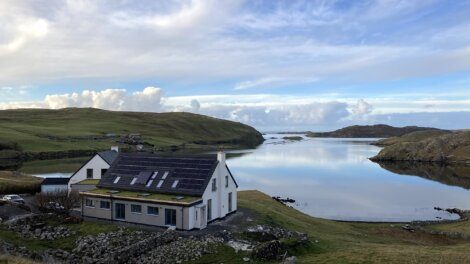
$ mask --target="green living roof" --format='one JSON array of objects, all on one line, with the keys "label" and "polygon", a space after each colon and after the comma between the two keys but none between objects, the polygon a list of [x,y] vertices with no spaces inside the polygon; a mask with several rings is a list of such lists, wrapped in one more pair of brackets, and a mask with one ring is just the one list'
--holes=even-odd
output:
[{"label": "green living roof", "polygon": [[137,199],[148,200],[156,202],[167,202],[184,204],[188,204],[202,199],[202,197],[180,195],[164,194],[148,193],[129,191],[120,191],[102,188],[98,188],[82,193],[85,194],[89,194],[113,196],[115,198],[130,198]]},{"label": "green living roof", "polygon": [[77,184],[86,185],[97,185],[99,181],[99,179],[86,179],[84,180],[83,180],[79,182],[75,183]]}]

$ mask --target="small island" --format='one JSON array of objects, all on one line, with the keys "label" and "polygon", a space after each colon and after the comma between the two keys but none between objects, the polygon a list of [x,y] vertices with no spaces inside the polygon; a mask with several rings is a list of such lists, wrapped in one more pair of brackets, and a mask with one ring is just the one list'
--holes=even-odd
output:
[{"label": "small island", "polygon": [[311,132],[307,133],[307,137],[320,137],[343,138],[385,138],[405,135],[405,134],[417,131],[438,131],[439,129],[427,127],[410,126],[400,127],[395,127],[387,125],[381,124],[374,125],[357,125],[345,127],[334,131],[326,132]]},{"label": "small island", "polygon": [[295,141],[299,141],[303,140],[303,137],[299,136],[286,136],[282,138],[282,139],[286,140]]}]

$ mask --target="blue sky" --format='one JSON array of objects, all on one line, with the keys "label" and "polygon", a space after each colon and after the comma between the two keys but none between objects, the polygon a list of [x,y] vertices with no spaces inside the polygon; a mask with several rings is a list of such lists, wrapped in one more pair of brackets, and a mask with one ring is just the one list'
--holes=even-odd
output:
[{"label": "blue sky", "polygon": [[189,111],[247,123],[263,130],[326,130],[354,124],[388,123],[394,125],[424,125],[455,129],[470,127],[470,1],[411,1],[389,0],[339,1],[217,1],[213,0],[173,1],[74,1],[1,1],[0,7],[0,105],[2,109],[32,107],[50,108],[73,107],[96,107],[113,110],[152,111]]}]

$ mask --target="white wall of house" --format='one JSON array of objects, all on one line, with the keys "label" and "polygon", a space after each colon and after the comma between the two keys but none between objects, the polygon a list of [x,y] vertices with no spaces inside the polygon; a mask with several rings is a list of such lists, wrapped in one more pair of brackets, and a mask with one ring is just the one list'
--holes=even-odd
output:
[{"label": "white wall of house", "polygon": [[93,171],[93,175],[92,179],[101,179],[101,170],[104,169],[109,169],[110,165],[103,159],[97,154],[91,159],[85,165],[74,174],[71,177],[68,184],[68,189],[71,190],[71,185],[73,184],[84,180],[87,179],[87,169],[92,169]]},{"label": "white wall of house", "polygon": [[58,184],[56,185],[41,185],[41,193],[46,193],[59,191],[63,191],[67,190],[67,185],[63,184]]},{"label": "white wall of house", "polygon": [[[225,158],[225,153],[219,151],[218,156],[219,162],[203,195],[203,202],[206,206],[206,217],[209,212],[208,200],[212,200],[211,213],[211,218],[207,220],[209,221],[216,219],[225,217],[228,213],[238,210],[237,209],[237,190],[236,185],[234,181],[226,167]],[[232,210],[229,212],[229,192],[232,196]],[[213,190],[213,182],[214,178],[216,181],[216,190]],[[228,180],[228,184],[226,184],[226,179]]]}]

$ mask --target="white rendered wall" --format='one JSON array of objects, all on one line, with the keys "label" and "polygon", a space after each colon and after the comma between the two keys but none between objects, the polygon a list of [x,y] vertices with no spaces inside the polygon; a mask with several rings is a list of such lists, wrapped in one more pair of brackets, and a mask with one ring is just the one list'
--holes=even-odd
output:
[{"label": "white rendered wall", "polygon": [[93,169],[93,179],[101,179],[101,169],[109,169],[109,164],[105,161],[97,154],[93,157],[93,158],[86,163],[82,168],[73,175],[69,181],[68,185],[68,189],[71,190],[71,184],[73,184],[84,180],[87,179],[87,169]]}]

